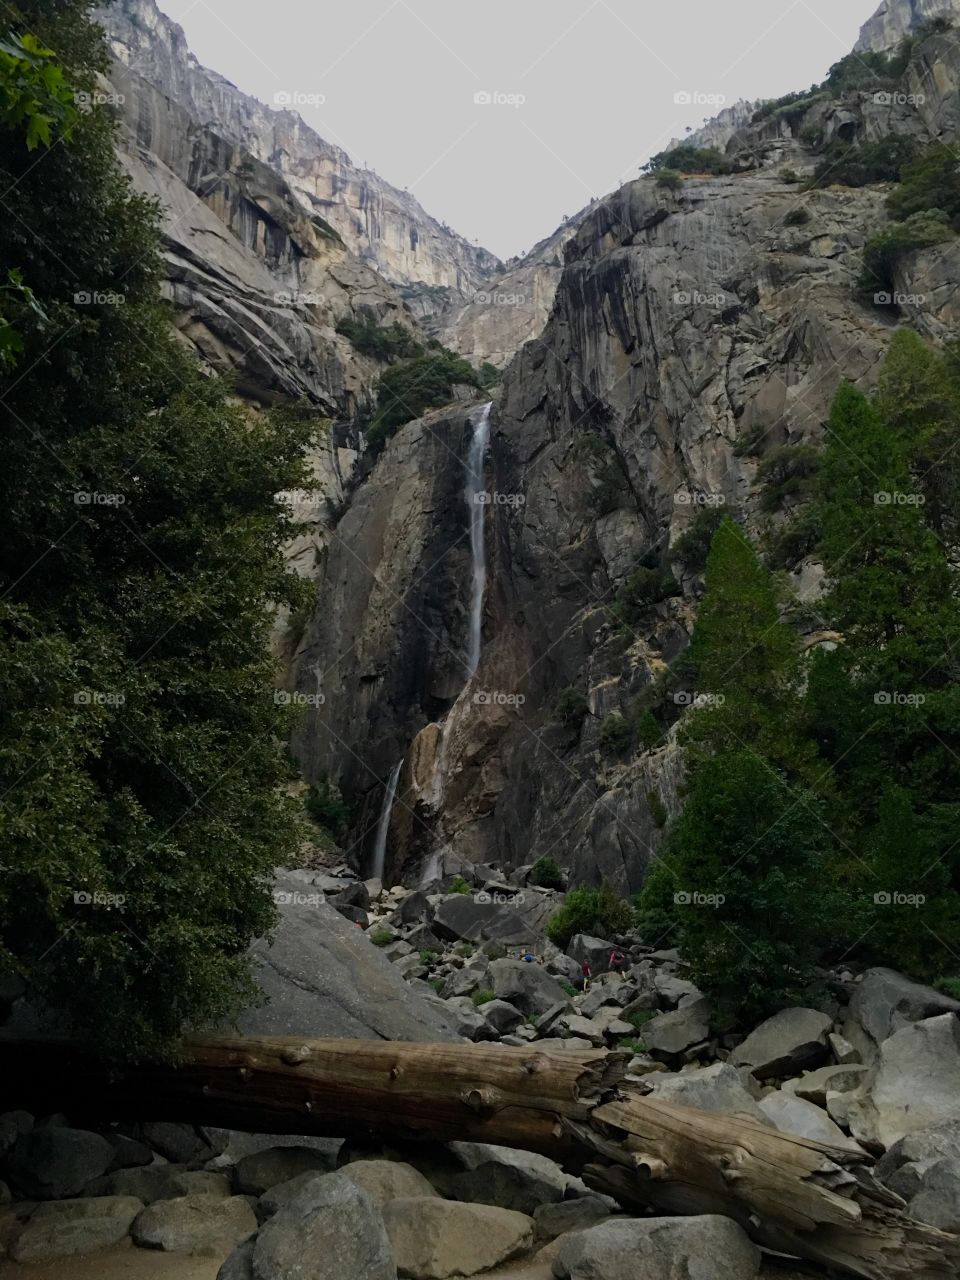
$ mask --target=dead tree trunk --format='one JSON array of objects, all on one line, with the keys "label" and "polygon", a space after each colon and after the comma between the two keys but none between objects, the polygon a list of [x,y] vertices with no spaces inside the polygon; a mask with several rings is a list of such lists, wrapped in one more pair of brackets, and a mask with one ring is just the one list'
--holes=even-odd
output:
[{"label": "dead tree trunk", "polygon": [[0,1039],[0,1076],[6,1105],[63,1110],[104,1119],[170,1119],[253,1131],[398,1140],[471,1140],[521,1148],[549,1155],[628,1207],[674,1213],[720,1213],[734,1218],[761,1244],[870,1280],[929,1280],[960,1275],[960,1238],[910,1221],[902,1215],[902,1201],[872,1181],[869,1156],[787,1135],[745,1118],[701,1112],[649,1097],[622,1083],[627,1055],[612,1051],[547,1051],[491,1045],[401,1043],[280,1037],[201,1037],[186,1041],[177,1064],[143,1063],[114,1075],[78,1047],[62,1042]]}]

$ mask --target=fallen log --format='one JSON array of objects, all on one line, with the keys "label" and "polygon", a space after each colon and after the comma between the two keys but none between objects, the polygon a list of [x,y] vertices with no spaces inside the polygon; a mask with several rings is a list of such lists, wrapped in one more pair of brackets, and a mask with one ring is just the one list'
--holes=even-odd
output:
[{"label": "fallen log", "polygon": [[624,1080],[627,1054],[602,1050],[544,1050],[493,1045],[430,1044],[272,1037],[197,1037],[186,1041],[176,1064],[146,1062],[114,1072],[72,1042],[0,1038],[0,1077],[5,1105],[39,1111],[60,1110],[92,1120],[171,1120],[261,1132],[347,1137],[360,1141],[467,1140],[516,1147],[548,1155],[631,1209],[676,1213],[721,1213],[736,1219],[758,1243],[867,1280],[937,1280],[960,1275],[960,1238],[906,1219],[902,1201],[871,1179],[869,1154],[783,1134],[747,1118],[702,1112],[644,1095]]}]

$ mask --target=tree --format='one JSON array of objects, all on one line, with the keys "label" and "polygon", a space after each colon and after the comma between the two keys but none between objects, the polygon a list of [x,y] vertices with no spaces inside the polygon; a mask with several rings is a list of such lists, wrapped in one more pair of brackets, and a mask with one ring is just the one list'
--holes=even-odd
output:
[{"label": "tree", "polygon": [[101,31],[89,20],[87,0],[35,1],[12,10],[12,29],[54,50],[68,84],[94,105],[37,165],[18,127],[0,121],[0,169],[7,207],[0,225],[0,259],[23,271],[44,317],[23,306],[15,319],[24,344],[19,368],[0,372],[6,500],[0,509],[0,968],[19,975],[112,1057],[132,1057],[168,1050],[183,1027],[222,1021],[256,996],[246,957],[250,938],[268,931],[274,918],[271,871],[297,848],[296,804],[280,794],[289,770],[279,749],[286,718],[274,699],[268,645],[272,605],[298,600],[299,590],[283,565],[282,548],[295,529],[274,494],[306,483],[301,453],[316,426],[310,414],[250,417],[229,405],[227,386],[203,374],[177,343],[158,292],[161,270],[157,209],[132,191],[114,156],[112,119],[94,100],[95,74],[108,65]]}]

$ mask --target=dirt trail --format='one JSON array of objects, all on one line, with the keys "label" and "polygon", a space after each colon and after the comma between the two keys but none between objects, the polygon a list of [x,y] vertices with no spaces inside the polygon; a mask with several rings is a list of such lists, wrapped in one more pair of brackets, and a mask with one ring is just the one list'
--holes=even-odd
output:
[{"label": "dirt trail", "polygon": [[19,1263],[0,1260],[0,1280],[214,1280],[226,1255],[213,1257],[200,1257],[149,1250],[126,1246],[83,1256],[38,1263]]}]

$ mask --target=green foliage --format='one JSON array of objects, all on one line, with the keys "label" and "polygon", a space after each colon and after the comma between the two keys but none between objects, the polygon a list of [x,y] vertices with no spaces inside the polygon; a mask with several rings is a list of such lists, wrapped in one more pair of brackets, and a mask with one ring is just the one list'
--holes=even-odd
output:
[{"label": "green foliage", "polygon": [[960,172],[954,152],[946,145],[936,144],[904,165],[900,175],[900,185],[887,198],[887,208],[893,218],[901,222],[913,215],[936,209],[945,213],[954,230],[960,229]]},{"label": "green foliage", "polygon": [[863,253],[863,268],[858,284],[859,295],[866,301],[877,301],[879,295],[881,305],[890,305],[890,296],[895,292],[895,273],[897,265],[907,253],[952,239],[956,233],[951,229],[946,214],[937,209],[913,214],[901,222],[896,222],[880,231],[866,242]]},{"label": "green foliage", "polygon": [[344,317],[336,324],[336,332],[347,337],[358,352],[382,362],[398,359],[406,360],[415,358],[423,354],[423,348],[410,331],[395,323],[387,327],[381,327],[375,320],[368,318],[353,319]]},{"label": "green foliage", "polygon": [[654,1010],[640,1010],[625,1016],[625,1020],[639,1030],[651,1020],[655,1015]]},{"label": "green foliage", "polygon": [[794,518],[769,538],[766,561],[770,569],[791,569],[803,558],[813,553],[819,542],[822,533],[817,512],[813,507],[808,505],[802,508]]},{"label": "green foliage", "polygon": [[378,392],[377,408],[367,433],[368,447],[377,453],[399,427],[430,409],[441,407],[451,402],[456,384],[480,387],[480,381],[476,372],[468,362],[438,344],[424,354],[388,367],[381,376]]},{"label": "green foliage", "polygon": [[667,599],[681,594],[679,586],[667,567],[660,562],[660,554],[654,551],[642,556],[635,567],[618,590],[612,609],[613,614],[629,628],[640,624],[651,607]]},{"label": "green foliage", "polygon": [[551,717],[567,728],[578,728],[589,711],[589,704],[584,694],[573,686],[569,686],[555,693],[550,705]]},{"label": "green foliage", "polygon": [[905,166],[916,158],[918,145],[913,138],[895,133],[876,140],[857,144],[848,144],[838,139],[829,144],[808,185],[812,188],[838,185],[859,188],[876,182],[898,182]]},{"label": "green foliage", "polygon": [[384,947],[395,941],[395,935],[390,929],[382,928],[372,934],[370,939],[373,945],[379,947]]},{"label": "green foliage", "polygon": [[558,980],[558,984],[561,988],[568,996],[572,997],[577,994],[577,990],[572,983],[564,979]]},{"label": "green foliage", "polygon": [[893,86],[905,70],[913,43],[907,40],[896,50],[888,54],[880,52],[856,52],[847,55],[832,66],[821,87],[835,95],[854,90],[875,90]]},{"label": "green foliage", "polygon": [[427,966],[431,965],[438,957],[438,953],[429,949],[421,949],[419,952],[419,958],[422,965]]},{"label": "green foliage", "polygon": [[470,885],[460,875],[456,875],[448,891],[450,894],[467,895],[472,892]]},{"label": "green foliage", "polygon": [[935,984],[937,990],[954,999],[960,1000],[960,977],[945,977],[937,980]]},{"label": "green foliage", "polygon": [[788,167],[779,171],[779,178],[785,183],[792,185],[798,184],[801,180],[800,175],[793,169]]},{"label": "green foliage", "polygon": [[660,175],[673,172],[682,174],[688,173],[726,174],[732,172],[732,164],[722,153],[713,148],[700,148],[687,144],[681,145],[655,155],[644,167],[646,171]]},{"label": "green foliage", "polygon": [[762,421],[755,421],[741,432],[734,447],[734,452],[737,457],[747,456],[752,457],[760,455],[768,445],[771,428]]},{"label": "green foliage", "polygon": [[39,144],[49,148],[55,136],[67,141],[76,125],[78,114],[74,102],[74,90],[68,82],[53,50],[45,47],[33,34],[26,32],[21,35],[10,33],[0,39],[0,129],[8,134],[21,135],[27,150],[32,152]]},{"label": "green foliage", "polygon": [[591,483],[586,499],[597,515],[603,516],[619,508],[628,494],[627,480],[621,461],[613,446],[605,437],[595,433],[583,433],[576,438],[573,449],[574,456],[586,460]]},{"label": "green foliage", "polygon": [[529,875],[530,883],[549,889],[562,889],[564,885],[564,878],[560,867],[553,858],[546,856],[541,856],[534,864]]},{"label": "green foliage", "polygon": [[790,211],[784,219],[784,225],[792,227],[803,226],[807,224],[812,220],[812,216],[807,208],[803,206],[798,206]]},{"label": "green foliage", "polygon": [[668,813],[665,805],[657,792],[653,790],[647,792],[647,803],[655,824],[658,828],[662,828],[666,825],[668,818]]},{"label": "green foliage", "polygon": [[612,756],[622,756],[629,750],[633,742],[633,730],[629,721],[620,712],[614,712],[605,717],[601,724],[598,739],[601,752],[605,755]]},{"label": "green foliage", "polygon": [[663,740],[663,731],[655,716],[650,708],[644,708],[638,716],[636,723],[636,731],[638,740],[643,750],[649,750],[659,745]]},{"label": "green foliage", "polygon": [[719,506],[701,508],[697,512],[686,531],[680,536],[670,549],[669,558],[671,562],[679,563],[687,573],[702,573],[705,567],[708,554],[715,533],[724,519],[724,509]]},{"label": "green foliage", "polygon": [[600,887],[591,888],[583,886],[573,889],[568,893],[561,909],[551,918],[546,927],[547,938],[558,946],[564,949],[574,936],[581,933],[604,937],[625,932],[632,927],[634,919],[633,909],[628,901],[617,896],[609,885],[603,883]]},{"label": "green foliage", "polygon": [[481,364],[478,376],[480,386],[486,389],[492,388],[502,380],[503,372],[490,362],[486,361]]},{"label": "green foliage", "polygon": [[316,783],[310,786],[305,802],[305,806],[310,817],[322,827],[335,839],[341,837],[348,822],[349,812],[338,787],[329,777],[323,775]]},{"label": "green foliage", "polygon": [[625,1037],[618,1041],[618,1048],[628,1051],[636,1055],[641,1055],[647,1053],[647,1045],[642,1039],[638,1038]]},{"label": "green foliage", "polygon": [[813,445],[780,445],[768,453],[758,469],[757,482],[762,487],[761,508],[768,512],[779,510],[787,499],[802,500],[810,496],[819,461],[819,451]]},{"label": "green foliage", "polygon": [[672,191],[674,192],[682,188],[684,179],[682,174],[677,170],[670,168],[665,168],[658,171],[656,175],[656,186],[660,189]]},{"label": "green foliage", "polygon": [[[309,415],[251,417],[230,405],[228,386],[201,373],[176,340],[158,289],[162,271],[157,208],[133,193],[115,158],[113,113],[93,107],[37,161],[24,144],[22,126],[0,121],[0,174],[6,207],[0,225],[0,260],[19,269],[33,300],[4,295],[4,317],[22,339],[18,369],[0,369],[6,485],[0,518],[0,781],[4,794],[0,880],[0,968],[23,976],[39,999],[57,1007],[110,1058],[133,1058],[169,1052],[182,1029],[223,1022],[257,998],[247,959],[251,938],[268,934],[276,917],[271,891],[273,867],[289,863],[299,845],[302,810],[283,790],[291,774],[280,748],[290,717],[275,701],[269,643],[273,608],[299,604],[301,593],[281,554],[296,530],[275,493],[308,484],[301,452],[316,430]],[[56,53],[71,92],[92,94],[108,62],[103,39],[78,0],[20,6],[23,24]]]},{"label": "green foliage", "polygon": [[471,996],[471,1000],[477,1008],[496,999],[495,991],[488,989],[474,991]]},{"label": "green foliage", "polygon": [[477,945],[470,941],[461,941],[455,948],[456,953],[468,958],[473,956],[477,950]]}]

